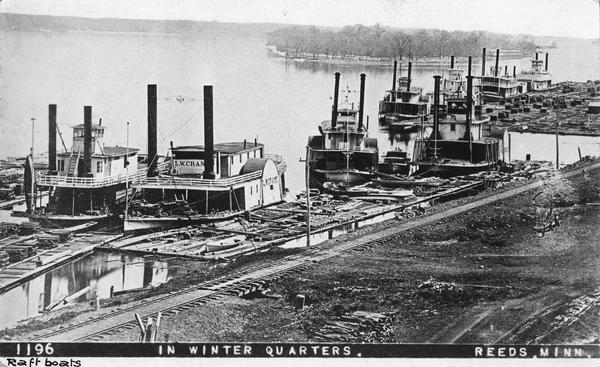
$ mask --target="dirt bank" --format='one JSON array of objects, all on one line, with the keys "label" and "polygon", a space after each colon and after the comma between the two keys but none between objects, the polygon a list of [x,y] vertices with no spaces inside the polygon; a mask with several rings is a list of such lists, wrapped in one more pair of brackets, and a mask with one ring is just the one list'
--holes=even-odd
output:
[{"label": "dirt bank", "polygon": [[[583,296],[592,297],[600,287],[600,246],[597,242],[600,224],[600,187],[600,174],[596,172],[569,180],[553,180],[540,189],[431,225],[397,235],[393,240],[367,250],[351,252],[315,265],[297,277],[279,280],[270,285],[271,292],[282,297],[248,299],[230,298],[196,309],[189,310],[166,320],[161,328],[159,339],[173,341],[314,341],[488,343],[500,341],[511,342],[575,343],[598,342],[592,330],[598,330],[598,301],[588,300],[590,307],[571,325],[558,327],[555,321],[566,315],[581,302]],[[306,307],[300,311],[294,307],[298,293],[305,296]],[[137,330],[120,336],[121,340],[138,340]],[[555,213],[559,221],[551,226]]]},{"label": "dirt bank", "polygon": [[[593,342],[597,337],[590,330],[598,330],[598,303],[594,292],[600,288],[600,249],[596,242],[600,226],[600,173],[596,171],[569,179],[548,180],[543,187],[443,221],[397,235],[381,245],[360,251],[353,251],[314,265],[297,276],[281,279],[270,284],[270,298],[227,298],[182,312],[163,321],[158,339],[173,341],[270,341],[441,342],[448,343],[531,342],[541,335],[544,343],[565,342]],[[349,241],[358,233],[373,232],[387,226],[397,226],[397,220],[366,228],[334,240]],[[576,321],[565,327],[553,321],[566,315],[572,318],[573,310],[585,310]],[[138,340],[136,329],[113,336],[119,340]],[[469,199],[465,199],[430,208],[432,213]],[[298,293],[305,297],[306,308],[295,309]],[[183,286],[203,279],[185,279]],[[171,288],[183,285],[172,283]],[[578,307],[583,303],[590,307]]]}]

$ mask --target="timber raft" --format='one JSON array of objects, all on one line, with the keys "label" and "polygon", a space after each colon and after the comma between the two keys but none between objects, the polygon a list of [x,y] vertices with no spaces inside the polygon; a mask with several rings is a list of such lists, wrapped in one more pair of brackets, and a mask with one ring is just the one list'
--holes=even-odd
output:
[{"label": "timber raft", "polygon": [[588,136],[600,136],[600,83],[591,81],[587,83],[580,83],[566,82],[560,83],[550,90],[533,92],[510,98],[504,103],[483,106],[484,110],[490,117],[490,128],[499,128],[504,129],[516,126],[516,131],[534,133]]},{"label": "timber raft", "polygon": [[[103,250],[119,251],[139,255],[178,257],[200,260],[224,260],[245,254],[267,250],[273,247],[281,247],[285,248],[306,246],[307,241],[306,214],[306,206],[303,198],[293,202],[276,205],[251,212],[245,217],[210,225],[197,225],[115,241],[103,246]],[[395,202],[379,199],[351,199],[341,200],[325,193],[311,198],[311,230],[310,245],[315,245],[365,226],[397,217],[414,218],[419,212],[420,207],[481,191],[494,182],[499,182],[499,177],[490,180],[482,179],[447,180],[432,190],[424,191],[421,196],[415,196],[403,202]],[[210,251],[220,247],[224,248],[219,251]],[[200,251],[203,245],[209,247]]]}]

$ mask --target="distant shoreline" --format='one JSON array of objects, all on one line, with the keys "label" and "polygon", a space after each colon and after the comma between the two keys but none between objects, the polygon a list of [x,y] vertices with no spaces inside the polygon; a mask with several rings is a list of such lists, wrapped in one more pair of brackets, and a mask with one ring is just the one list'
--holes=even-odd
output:
[{"label": "distant shoreline", "polygon": [[[305,63],[313,63],[337,65],[359,65],[385,67],[392,67],[394,59],[361,56],[342,57],[340,56],[301,54],[290,56],[284,51],[280,51],[274,46],[267,45],[266,47],[272,56],[296,62]],[[402,59],[397,60],[399,64],[405,65],[410,61],[414,67],[425,68],[437,68],[448,65],[449,55],[441,58],[437,57]],[[501,59],[506,60],[514,60],[527,58],[531,56],[518,51],[511,52],[501,52]],[[456,65],[467,65],[467,57],[456,57]],[[472,57],[473,65],[481,65],[481,55]],[[486,55],[486,64],[493,66],[494,56]]]},{"label": "distant shoreline", "polygon": [[156,36],[182,36],[185,35],[181,33],[165,32],[148,32],[126,31],[110,31],[88,30],[79,30],[71,29],[61,30],[39,29],[30,29],[26,30],[20,29],[4,29],[4,30],[12,32],[42,33],[49,34],[77,33],[107,34],[126,35]]}]

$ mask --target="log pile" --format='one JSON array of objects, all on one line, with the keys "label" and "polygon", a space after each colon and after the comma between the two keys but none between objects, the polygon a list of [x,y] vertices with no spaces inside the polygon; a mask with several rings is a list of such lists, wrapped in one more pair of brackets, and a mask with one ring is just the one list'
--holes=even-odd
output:
[{"label": "log pile", "polygon": [[334,318],[318,330],[314,332],[314,340],[320,342],[342,342],[365,343],[379,343],[390,342],[393,338],[393,323],[398,316],[398,311],[383,313],[379,313],[363,311],[355,311],[350,313]]}]

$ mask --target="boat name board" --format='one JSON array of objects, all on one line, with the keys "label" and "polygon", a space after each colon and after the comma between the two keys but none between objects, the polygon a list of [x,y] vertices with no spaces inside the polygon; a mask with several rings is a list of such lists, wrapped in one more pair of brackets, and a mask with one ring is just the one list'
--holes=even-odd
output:
[{"label": "boat name board", "polygon": [[175,159],[173,162],[175,169],[178,174],[202,174],[205,169],[204,160],[184,159]]}]

